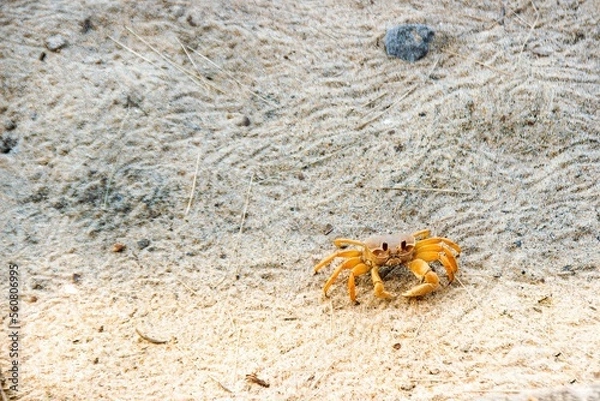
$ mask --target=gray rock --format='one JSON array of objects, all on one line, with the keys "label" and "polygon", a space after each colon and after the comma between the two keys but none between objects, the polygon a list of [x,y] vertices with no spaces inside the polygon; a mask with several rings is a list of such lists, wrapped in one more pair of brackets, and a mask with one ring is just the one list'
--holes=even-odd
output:
[{"label": "gray rock", "polygon": [[418,24],[406,24],[399,25],[388,30],[384,39],[385,47],[388,55],[397,57],[410,62],[414,62],[424,57],[428,52],[429,48],[429,44],[432,40],[434,36],[434,31],[426,25]]},{"label": "gray rock", "polygon": [[46,40],[46,47],[50,50],[54,52],[56,52],[63,48],[68,44],[66,39],[63,36],[59,35],[55,35],[48,37]]}]

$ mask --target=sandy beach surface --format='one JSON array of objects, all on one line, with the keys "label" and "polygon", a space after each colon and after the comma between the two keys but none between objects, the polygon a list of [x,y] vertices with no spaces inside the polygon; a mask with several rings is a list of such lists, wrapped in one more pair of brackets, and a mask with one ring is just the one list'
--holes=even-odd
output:
[{"label": "sandy beach surface", "polygon": [[[372,1],[89,1],[45,0],[0,2],[0,231],[1,400],[600,400],[600,29],[598,0],[424,2]],[[314,264],[335,250],[332,240],[427,229],[462,246],[457,279],[448,286],[444,267],[432,262],[443,287],[417,300],[399,296],[419,281],[403,266],[388,270],[383,283],[395,299],[376,299],[369,274],[357,280],[358,306],[350,303],[344,271],[324,298],[322,289],[334,266],[313,275]],[[382,42],[387,29],[402,23],[426,24],[436,33],[425,58],[412,63],[388,56]],[[10,291],[18,291],[18,320],[11,321]],[[17,362],[16,385],[10,368]]]}]

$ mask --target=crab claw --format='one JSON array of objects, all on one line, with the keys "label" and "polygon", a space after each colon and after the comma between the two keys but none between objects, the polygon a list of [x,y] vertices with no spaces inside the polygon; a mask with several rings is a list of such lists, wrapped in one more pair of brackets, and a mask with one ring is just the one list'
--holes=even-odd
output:
[{"label": "crab claw", "polygon": [[416,259],[408,263],[409,269],[414,273],[416,277],[424,281],[423,283],[418,285],[403,293],[402,295],[406,297],[416,297],[425,295],[435,290],[439,287],[439,278],[437,274],[431,270],[430,266],[424,260]]}]

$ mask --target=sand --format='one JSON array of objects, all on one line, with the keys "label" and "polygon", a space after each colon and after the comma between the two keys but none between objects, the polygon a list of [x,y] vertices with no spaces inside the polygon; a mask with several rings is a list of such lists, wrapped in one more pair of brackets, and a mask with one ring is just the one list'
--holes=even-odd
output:
[{"label": "sand", "polygon": [[[0,336],[0,367],[7,380],[14,360],[19,363],[18,392],[5,379],[2,397],[20,400],[228,400],[347,400],[600,399],[600,106],[598,1],[488,2],[308,1],[136,2],[11,1],[0,4],[0,153],[2,276],[0,281],[2,332],[9,334],[9,266],[19,266],[19,358],[11,358],[8,334]],[[313,276],[313,265],[335,250],[331,240],[428,229],[461,245],[458,279],[448,286],[443,267],[433,262],[444,286],[422,299],[377,299],[367,275],[357,283],[359,306],[350,303],[343,273],[325,298],[321,292],[332,266]],[[399,23],[425,23],[437,33],[427,56],[413,64],[387,56],[381,42],[386,30]],[[419,281],[401,266],[385,276],[385,288],[398,295]],[[246,379],[253,374],[263,385]]]}]

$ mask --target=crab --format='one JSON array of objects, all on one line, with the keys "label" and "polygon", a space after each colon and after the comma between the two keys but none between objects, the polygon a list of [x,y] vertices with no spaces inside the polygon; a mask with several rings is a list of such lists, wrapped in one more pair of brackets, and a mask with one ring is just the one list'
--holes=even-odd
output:
[{"label": "crab", "polygon": [[[338,265],[323,287],[323,292],[326,297],[329,289],[343,270],[350,270],[348,281],[348,290],[350,298],[357,305],[356,296],[355,277],[371,272],[375,297],[389,299],[396,297],[385,290],[379,271],[379,267],[405,264],[421,282],[402,294],[405,297],[419,297],[430,293],[439,288],[439,277],[427,263],[437,261],[445,267],[449,283],[453,281],[458,269],[456,257],[460,254],[461,250],[459,246],[448,238],[438,237],[430,237],[430,230],[426,229],[411,234],[399,233],[371,237],[363,241],[343,238],[334,239],[334,244],[341,249],[326,257],[314,267],[315,274],[338,257],[346,260]],[[348,246],[355,246],[359,249],[344,249]]]}]

